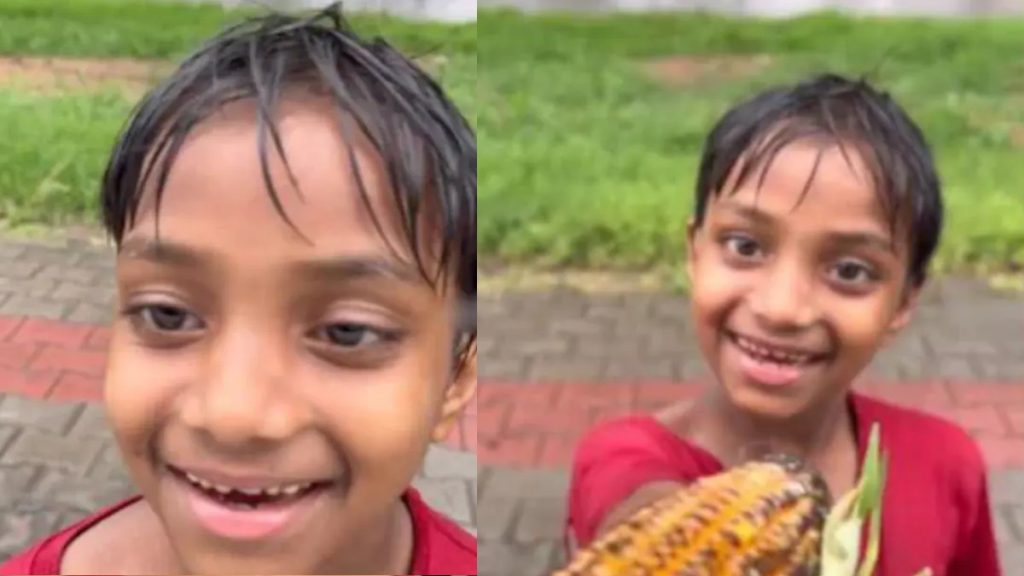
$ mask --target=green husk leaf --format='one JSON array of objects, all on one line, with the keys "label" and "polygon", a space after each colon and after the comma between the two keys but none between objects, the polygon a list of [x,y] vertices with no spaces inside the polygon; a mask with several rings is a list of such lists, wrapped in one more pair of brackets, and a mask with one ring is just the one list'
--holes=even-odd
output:
[{"label": "green husk leaf", "polygon": [[[880,450],[880,431],[877,423],[872,425],[860,479],[856,487],[838,500],[827,517],[823,531],[821,576],[870,576],[876,565],[880,546],[881,506],[887,467]],[[857,564],[864,521],[870,522],[868,540],[864,559],[859,568]]]}]

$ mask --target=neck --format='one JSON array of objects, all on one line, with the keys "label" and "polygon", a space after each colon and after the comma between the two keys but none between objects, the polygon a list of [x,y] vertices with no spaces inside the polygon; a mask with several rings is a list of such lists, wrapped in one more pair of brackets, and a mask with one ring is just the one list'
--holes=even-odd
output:
[{"label": "neck", "polygon": [[355,538],[340,551],[340,557],[335,558],[319,573],[328,574],[408,574],[412,568],[414,541],[414,532],[411,516],[403,498],[397,502],[392,514],[376,527],[362,527],[354,534]]},{"label": "neck", "polygon": [[828,460],[833,448],[851,432],[853,427],[845,395],[828,403],[817,406],[800,415],[783,419],[758,416],[737,408],[727,397],[723,390],[717,389],[706,398],[704,411],[707,416],[704,428],[710,437],[708,441],[714,448],[717,456],[727,465],[734,465],[770,452],[779,451],[796,456],[813,465],[819,465]]}]

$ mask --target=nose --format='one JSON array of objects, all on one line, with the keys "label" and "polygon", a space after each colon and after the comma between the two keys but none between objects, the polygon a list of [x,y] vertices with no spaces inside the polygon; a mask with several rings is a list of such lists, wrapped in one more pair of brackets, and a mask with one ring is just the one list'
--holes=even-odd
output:
[{"label": "nose", "polygon": [[804,270],[799,262],[776,261],[771,266],[768,273],[753,290],[749,301],[751,310],[759,322],[766,328],[782,331],[802,329],[811,325],[818,319],[818,313],[814,302],[813,275]]},{"label": "nose", "polygon": [[274,335],[271,330],[239,326],[212,336],[205,355],[203,368],[193,384],[182,413],[183,422],[192,429],[204,432],[219,444],[226,446],[246,445],[255,442],[281,441],[295,434],[305,426],[310,413],[290,385],[288,377],[290,361],[286,339]]}]

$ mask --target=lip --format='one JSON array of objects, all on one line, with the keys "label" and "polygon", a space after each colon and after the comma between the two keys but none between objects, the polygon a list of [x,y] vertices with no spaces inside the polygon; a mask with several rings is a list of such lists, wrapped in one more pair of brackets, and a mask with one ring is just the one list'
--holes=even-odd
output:
[{"label": "lip", "polygon": [[[204,531],[226,540],[255,542],[279,538],[286,533],[292,532],[312,515],[336,485],[325,485],[295,499],[263,505],[249,509],[228,505],[219,501],[169,469],[165,474],[165,487],[177,507]],[[219,479],[234,482],[241,480],[268,480],[264,478],[255,478],[220,474]],[[252,485],[247,487],[255,488],[261,485]]]}]

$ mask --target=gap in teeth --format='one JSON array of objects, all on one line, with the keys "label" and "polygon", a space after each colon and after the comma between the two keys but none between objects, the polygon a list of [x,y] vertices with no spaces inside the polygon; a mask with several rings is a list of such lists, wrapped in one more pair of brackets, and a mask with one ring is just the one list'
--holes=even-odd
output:
[{"label": "gap in teeth", "polygon": [[275,497],[283,495],[286,496],[293,496],[311,487],[314,483],[303,483],[274,486],[266,488],[235,488],[209,482],[186,471],[185,476],[191,483],[209,492],[215,492],[221,495],[225,496],[233,492],[237,492],[249,496],[262,496]]},{"label": "gap in teeth", "polygon": [[798,364],[806,362],[809,358],[807,355],[795,355],[767,349],[741,336],[737,335],[736,339],[742,348],[759,359],[778,363],[793,364]]}]

